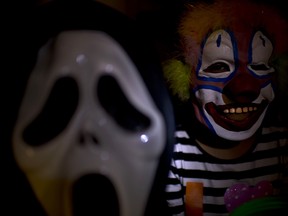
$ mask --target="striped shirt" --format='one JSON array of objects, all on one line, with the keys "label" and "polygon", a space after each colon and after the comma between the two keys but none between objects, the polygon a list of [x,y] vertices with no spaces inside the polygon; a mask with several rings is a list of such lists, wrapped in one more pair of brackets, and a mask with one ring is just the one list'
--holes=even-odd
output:
[{"label": "striped shirt", "polygon": [[196,142],[190,138],[187,132],[183,130],[177,130],[175,134],[176,142],[166,187],[168,205],[172,215],[185,215],[185,200],[188,200],[186,193],[188,183],[201,183],[203,194],[201,194],[201,200],[203,215],[207,216],[224,215],[229,215],[224,201],[224,195],[227,188],[237,183],[244,183],[252,186],[261,181],[266,180],[271,182],[275,190],[279,189],[284,181],[287,170],[287,152],[288,132],[283,128],[262,128],[262,135],[254,149],[241,158],[230,160],[225,160],[217,159],[203,152]]}]

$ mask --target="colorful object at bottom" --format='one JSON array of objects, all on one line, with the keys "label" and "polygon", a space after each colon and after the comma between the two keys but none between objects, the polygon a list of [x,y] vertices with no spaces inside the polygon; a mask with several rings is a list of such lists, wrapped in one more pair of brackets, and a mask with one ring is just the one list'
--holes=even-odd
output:
[{"label": "colorful object at bottom", "polygon": [[230,213],[230,216],[264,216],[281,215],[285,215],[287,214],[288,206],[288,198],[286,197],[277,197],[273,196],[271,197],[266,197],[262,198],[254,199],[240,206]]}]

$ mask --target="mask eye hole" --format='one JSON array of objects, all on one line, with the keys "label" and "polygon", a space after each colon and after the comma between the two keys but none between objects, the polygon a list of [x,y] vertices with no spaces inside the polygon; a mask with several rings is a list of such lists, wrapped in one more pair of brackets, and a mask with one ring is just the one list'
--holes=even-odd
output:
[{"label": "mask eye hole", "polygon": [[270,69],[269,67],[268,67],[264,64],[253,64],[255,65],[250,65],[251,69],[257,71],[266,71]]},{"label": "mask eye hole", "polygon": [[64,130],[67,126],[77,107],[78,102],[79,98],[78,86],[74,79],[69,77],[65,77],[59,79],[54,85],[50,94],[43,108],[37,117],[27,126],[23,132],[23,140],[28,144],[32,146],[38,146],[42,145],[46,143],[54,138]]},{"label": "mask eye hole", "polygon": [[221,73],[225,72],[230,71],[230,67],[225,63],[221,62],[216,62],[218,63],[212,63],[214,64],[210,65],[205,69],[202,71],[209,73]]},{"label": "mask eye hole", "polygon": [[146,116],[133,107],[126,97],[121,88],[115,79],[111,76],[101,76],[97,88],[98,97],[101,104],[104,108],[114,119],[116,123],[127,130],[134,131],[140,131],[145,129],[149,127],[150,123],[150,119]]}]

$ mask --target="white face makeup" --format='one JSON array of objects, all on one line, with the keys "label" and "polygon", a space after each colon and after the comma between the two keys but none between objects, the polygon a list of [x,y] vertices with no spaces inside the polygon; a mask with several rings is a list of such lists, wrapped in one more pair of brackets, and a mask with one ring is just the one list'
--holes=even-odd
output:
[{"label": "white face makeup", "polygon": [[[160,156],[164,149],[165,137],[164,122],[133,62],[121,46],[106,33],[95,31],[69,31],[61,33],[41,48],[36,65],[29,79],[13,134],[13,149],[16,160],[22,170],[26,175],[39,201],[50,216],[73,216],[72,208],[73,184],[84,176],[92,174],[105,176],[114,187],[120,203],[120,215],[134,216],[143,214]],[[106,193],[107,189],[103,188],[102,193]],[[100,197],[104,194],[93,194]],[[99,203],[95,203],[95,209]]]},{"label": "white face makeup", "polygon": [[273,46],[271,42],[262,32],[258,31],[259,32],[256,32],[253,38],[251,45],[251,58],[250,63],[248,66],[249,70],[253,72],[255,75],[262,76],[268,75],[270,73],[274,72],[274,68],[270,67],[269,64],[269,60],[272,54],[273,48]]},{"label": "white face makeup", "polygon": [[[238,141],[246,139],[252,136],[261,125],[266,113],[268,105],[274,98],[274,92],[272,86],[270,73],[274,72],[273,68],[269,66],[269,60],[272,54],[273,47],[271,42],[263,33],[259,31],[254,34],[250,43],[245,44],[244,48],[242,44],[238,43],[233,35],[224,30],[218,30],[209,35],[203,46],[201,58],[198,65],[196,80],[193,90],[196,100],[193,102],[198,120],[219,136],[226,139]],[[242,50],[248,50],[243,56]]]},{"label": "white face makeup", "polygon": [[226,78],[234,72],[235,68],[234,49],[231,38],[228,32],[223,30],[219,30],[212,33],[207,39],[203,48],[202,54],[201,65],[200,70],[199,68],[198,74],[199,78],[213,79]]}]

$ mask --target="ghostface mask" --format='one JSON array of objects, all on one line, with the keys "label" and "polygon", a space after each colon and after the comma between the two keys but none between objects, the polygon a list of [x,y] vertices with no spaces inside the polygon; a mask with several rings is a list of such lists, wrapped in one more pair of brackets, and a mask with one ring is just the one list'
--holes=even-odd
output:
[{"label": "ghostface mask", "polygon": [[[35,195],[47,214],[52,216],[101,215],[136,216],[144,215],[151,198],[158,202],[151,194],[156,184],[161,191],[163,182],[154,184],[160,172],[166,179],[165,170],[169,171],[167,166],[159,172],[160,162],[168,148],[165,119],[160,107],[165,107],[165,112],[169,113],[171,106],[164,84],[160,82],[154,85],[162,68],[154,65],[155,61],[147,55],[147,46],[141,49],[132,45],[138,38],[131,40],[125,37],[131,37],[126,30],[133,34],[134,30],[123,25],[117,25],[118,19],[108,22],[115,12],[108,11],[105,16],[102,6],[93,11],[89,5],[85,8],[83,16],[86,20],[82,29],[78,25],[75,30],[69,30],[73,24],[81,24],[73,11],[67,17],[60,13],[64,20],[62,24],[67,22],[67,30],[60,31],[44,43],[38,53],[35,65],[29,77],[13,132],[12,143],[15,158],[17,163],[26,176]],[[155,77],[149,83],[160,88],[151,95],[153,87],[148,88],[145,78],[151,75]],[[95,29],[87,30],[85,26],[91,27],[96,25]],[[131,45],[129,49],[118,41]],[[93,19],[88,19],[88,12],[91,12]],[[77,4],[74,11],[81,10]],[[126,31],[119,32],[116,28],[121,28]],[[171,118],[169,125],[174,126]],[[138,43],[145,44],[145,40]],[[145,58],[138,58],[145,54]],[[138,56],[132,56],[131,52]],[[137,53],[130,50],[137,50]]]},{"label": "ghostface mask", "polygon": [[[139,215],[143,213],[160,155],[164,147],[164,138],[163,121],[135,68],[130,59],[117,42],[108,35],[102,32],[82,31],[67,31],[50,40],[39,52],[37,63],[30,77],[20,110],[13,137],[13,144],[15,156],[18,163],[27,176],[37,197],[49,215],[72,215],[73,210],[80,211],[77,207],[76,199],[91,199],[92,207],[86,206],[84,212],[95,208],[95,213],[100,210],[97,206],[104,202],[110,203],[112,210],[106,208],[105,212],[113,211],[118,216],[117,205],[121,206],[120,215]],[[113,192],[119,197],[118,203],[113,203]],[[90,191],[89,197],[81,197],[81,193],[85,194],[84,190]],[[97,185],[99,178],[101,183]]]}]

